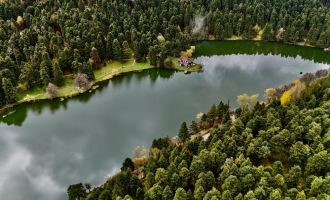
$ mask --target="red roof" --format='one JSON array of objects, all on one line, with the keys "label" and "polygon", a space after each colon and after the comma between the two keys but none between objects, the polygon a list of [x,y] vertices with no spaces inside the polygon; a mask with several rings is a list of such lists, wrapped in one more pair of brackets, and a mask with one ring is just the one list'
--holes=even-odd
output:
[{"label": "red roof", "polygon": [[189,58],[184,56],[181,56],[180,59],[181,62],[188,62],[189,60]]}]

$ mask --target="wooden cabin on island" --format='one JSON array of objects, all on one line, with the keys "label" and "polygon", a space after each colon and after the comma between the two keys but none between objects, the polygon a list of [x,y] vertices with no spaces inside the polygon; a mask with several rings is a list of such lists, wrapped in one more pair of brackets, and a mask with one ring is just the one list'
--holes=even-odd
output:
[{"label": "wooden cabin on island", "polygon": [[178,61],[178,65],[185,67],[192,67],[194,65],[193,58],[192,58],[185,56],[181,56]]}]

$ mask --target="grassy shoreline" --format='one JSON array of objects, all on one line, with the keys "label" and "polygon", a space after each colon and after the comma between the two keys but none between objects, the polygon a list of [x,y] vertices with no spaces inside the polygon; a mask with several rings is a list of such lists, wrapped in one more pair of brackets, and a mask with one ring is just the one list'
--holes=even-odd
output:
[{"label": "grassy shoreline", "polygon": [[[117,61],[107,62],[105,66],[100,69],[94,71],[95,80],[93,81],[90,89],[83,91],[78,88],[74,86],[74,81],[72,76],[66,76],[64,85],[58,88],[58,95],[54,99],[74,97],[91,90],[98,86],[98,84],[102,82],[107,81],[117,76],[132,72],[138,72],[149,69],[157,68],[151,65],[149,61],[142,63],[137,63],[134,59],[130,59],[123,62]],[[3,115],[13,110],[17,106],[21,104],[30,103],[45,100],[52,100],[46,91],[42,88],[34,88],[19,93],[17,102],[5,105],[0,108],[0,115]],[[172,58],[173,64],[172,70],[190,72],[197,72],[201,71],[201,66],[196,64],[195,66],[190,68],[182,67],[176,64],[178,58]]]}]

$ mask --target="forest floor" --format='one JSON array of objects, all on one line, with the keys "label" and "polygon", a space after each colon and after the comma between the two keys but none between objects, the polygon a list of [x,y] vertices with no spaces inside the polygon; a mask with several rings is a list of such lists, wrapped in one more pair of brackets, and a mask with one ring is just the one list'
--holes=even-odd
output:
[{"label": "forest floor", "polygon": [[[148,69],[156,68],[151,65],[149,61],[142,63],[137,63],[134,59],[130,59],[123,62],[117,61],[108,62],[105,66],[100,69],[94,71],[95,80],[92,83],[91,89],[97,87],[97,84],[104,81],[109,80],[116,76],[131,72],[139,72]],[[0,114],[4,114],[11,110],[15,106],[24,103],[38,101],[40,100],[51,99],[49,95],[44,88],[34,88],[29,90],[18,92],[18,101],[15,103],[6,105],[0,108]],[[87,92],[75,87],[74,82],[72,75],[68,75],[70,76],[65,76],[65,81],[64,85],[58,88],[57,93],[57,98],[66,98],[76,96],[82,93]],[[173,58],[173,65],[172,69],[174,70],[188,72],[197,72],[201,71],[201,66],[199,65],[189,68],[179,66],[175,63],[177,63],[178,58]]]}]

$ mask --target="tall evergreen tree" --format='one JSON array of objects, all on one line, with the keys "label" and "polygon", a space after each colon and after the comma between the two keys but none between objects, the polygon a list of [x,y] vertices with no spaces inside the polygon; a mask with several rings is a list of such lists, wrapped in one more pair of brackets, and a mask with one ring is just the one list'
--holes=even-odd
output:
[{"label": "tall evergreen tree", "polygon": [[58,87],[59,86],[63,85],[64,81],[64,78],[63,73],[58,63],[59,62],[54,62],[52,66],[53,78],[54,85],[55,83]]},{"label": "tall evergreen tree", "polygon": [[181,125],[178,135],[181,140],[182,141],[184,142],[189,139],[189,134],[186,122],[183,122]]},{"label": "tall evergreen tree", "polygon": [[11,82],[10,79],[6,78],[2,78],[2,88],[4,92],[6,102],[9,103],[11,103],[15,101],[16,99],[16,89]]},{"label": "tall evergreen tree", "polygon": [[112,44],[114,59],[121,60],[122,58],[122,49],[118,39],[114,39]]}]

